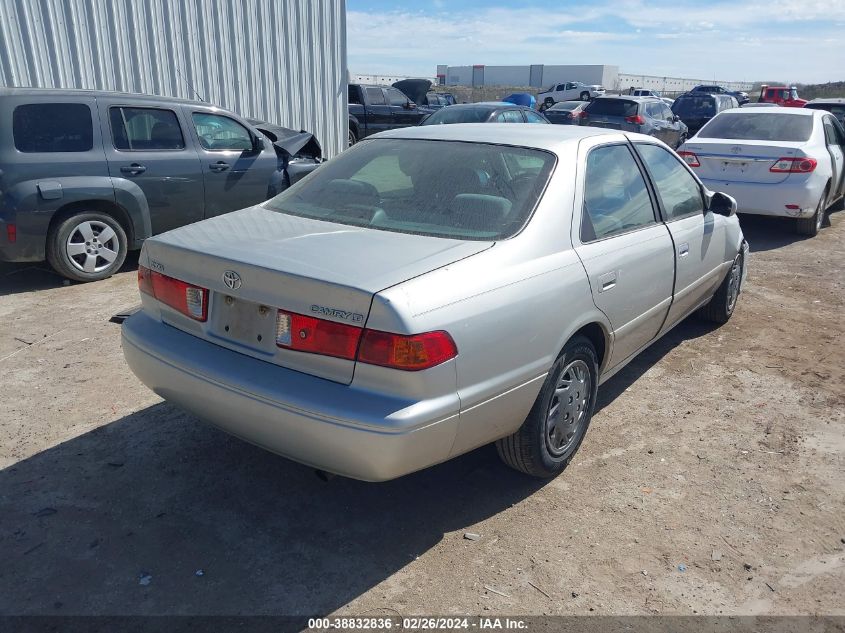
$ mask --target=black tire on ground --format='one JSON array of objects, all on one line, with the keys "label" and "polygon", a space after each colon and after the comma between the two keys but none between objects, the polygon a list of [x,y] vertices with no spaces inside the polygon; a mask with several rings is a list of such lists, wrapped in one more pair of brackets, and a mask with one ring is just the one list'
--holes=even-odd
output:
[{"label": "black tire on ground", "polygon": [[358,139],[353,128],[350,125],[348,135],[348,146],[350,147],[356,143]]},{"label": "black tire on ground", "polygon": [[707,304],[702,307],[698,313],[701,318],[719,324],[724,324],[730,319],[735,309],[739,294],[743,269],[745,265],[743,251],[741,250],[736,256],[731,267],[716,292]]},{"label": "black tire on ground", "polygon": [[817,206],[815,213],[809,218],[800,218],[796,219],[795,230],[797,234],[811,237],[816,236],[822,227],[824,222],[826,205],[827,190],[825,190]]},{"label": "black tire on ground", "polygon": [[544,104],[546,105],[546,109],[552,107],[555,103],[554,98],[550,97],[546,97],[544,100]]},{"label": "black tire on ground", "polygon": [[585,91],[580,94],[580,100],[585,101],[589,101],[590,99],[590,93],[586,91]]},{"label": "black tire on ground", "polygon": [[[128,243],[125,231],[117,220],[106,213],[95,211],[82,211],[55,224],[48,233],[46,247],[47,260],[59,274],[69,279],[83,282],[96,281],[109,277],[120,269],[124,262],[128,251]],[[84,269],[87,262],[94,262],[88,271]],[[92,240],[85,237],[87,231]]]},{"label": "black tire on ground", "polygon": [[[499,456],[508,466],[534,477],[543,478],[553,478],[567,467],[583,440],[592,416],[596,399],[599,367],[594,346],[588,339],[578,336],[569,341],[554,364],[530,412],[521,427],[513,435],[497,440],[496,446]],[[550,422],[555,404],[557,404],[558,424],[553,427]],[[579,405],[573,417],[567,410],[563,418],[563,410]],[[561,441],[564,443],[555,450],[551,446]],[[568,394],[577,399],[570,405]],[[580,376],[586,376],[586,382],[576,379]],[[567,385],[566,390],[561,389],[562,382]],[[555,430],[559,430],[561,437],[555,435]]]}]

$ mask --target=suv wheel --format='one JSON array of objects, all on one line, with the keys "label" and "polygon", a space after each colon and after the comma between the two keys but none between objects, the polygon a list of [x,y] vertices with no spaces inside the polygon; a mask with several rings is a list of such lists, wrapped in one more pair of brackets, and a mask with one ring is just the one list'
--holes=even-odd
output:
[{"label": "suv wheel", "polygon": [[496,445],[499,456],[508,466],[534,477],[549,478],[556,476],[567,467],[584,438],[592,416],[596,399],[598,379],[598,362],[594,347],[587,338],[577,337],[568,342],[563,351],[554,364],[525,422],[513,435],[497,440]]},{"label": "suv wheel", "polygon": [[552,107],[552,106],[556,104],[554,98],[550,97],[546,97],[544,101],[544,103],[547,109]]},{"label": "suv wheel", "polygon": [[85,282],[105,279],[120,269],[125,260],[128,249],[128,241],[124,230],[116,220],[107,214],[99,212],[82,212],[65,219],[52,228],[47,239],[47,258],[52,267],[61,275],[72,280]]},{"label": "suv wheel", "polygon": [[583,101],[589,101],[590,99],[590,93],[586,91],[585,91],[580,94],[580,99]]}]

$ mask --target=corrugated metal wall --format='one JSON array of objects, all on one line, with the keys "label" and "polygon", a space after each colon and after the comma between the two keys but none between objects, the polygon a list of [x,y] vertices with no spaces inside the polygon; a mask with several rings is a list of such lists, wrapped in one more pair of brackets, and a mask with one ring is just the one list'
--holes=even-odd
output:
[{"label": "corrugated metal wall", "polygon": [[0,0],[0,85],[114,90],[201,99],[243,114],[316,134],[329,157],[342,151],[348,141],[345,0]]}]

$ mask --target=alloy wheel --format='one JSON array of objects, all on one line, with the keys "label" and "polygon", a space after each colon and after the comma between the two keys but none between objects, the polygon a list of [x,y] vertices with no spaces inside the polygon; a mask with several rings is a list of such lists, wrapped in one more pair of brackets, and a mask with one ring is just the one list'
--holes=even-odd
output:
[{"label": "alloy wheel", "polygon": [[119,254],[120,244],[116,233],[108,224],[95,220],[88,220],[80,223],[71,231],[66,243],[66,251],[68,259],[75,268],[86,273],[97,273],[106,270],[115,262]]}]

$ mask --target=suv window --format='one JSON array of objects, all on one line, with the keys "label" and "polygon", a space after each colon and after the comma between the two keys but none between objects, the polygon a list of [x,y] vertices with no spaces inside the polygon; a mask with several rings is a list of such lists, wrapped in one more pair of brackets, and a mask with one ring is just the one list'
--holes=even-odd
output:
[{"label": "suv window", "polygon": [[686,169],[674,153],[659,146],[637,142],[636,147],[647,167],[651,175],[667,217],[667,221],[695,214],[703,214],[704,206],[701,189],[697,181]]},{"label": "suv window", "polygon": [[381,88],[375,87],[365,88],[368,103],[372,105],[384,105],[386,102]]},{"label": "suv window", "polygon": [[114,145],[116,149],[133,151],[150,150],[177,150],[184,149],[185,145],[181,129],[175,113],[170,110],[147,108],[111,107],[110,112],[111,128]]},{"label": "suv window", "polygon": [[78,103],[42,103],[21,105],[15,108],[13,115],[13,136],[16,149],[26,153],[51,152],[85,152],[93,149],[93,126],[90,106]]},{"label": "suv window", "polygon": [[214,114],[195,112],[192,116],[201,146],[205,149],[218,151],[227,150],[236,150],[240,151],[252,149],[252,137],[247,129],[242,125],[228,117]]},{"label": "suv window", "polygon": [[409,100],[407,96],[399,90],[392,88],[386,88],[385,92],[389,100],[390,105],[395,106],[404,106]]},{"label": "suv window", "polygon": [[589,153],[587,160],[581,233],[581,242],[587,242],[636,229],[655,222],[655,215],[644,179],[628,147],[624,145],[612,145],[595,148]]}]

